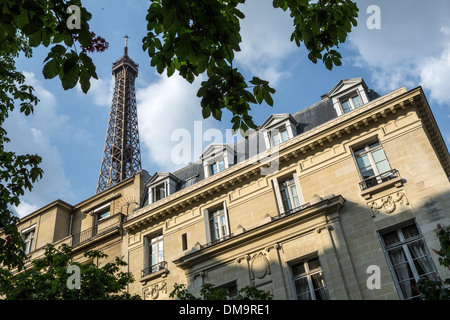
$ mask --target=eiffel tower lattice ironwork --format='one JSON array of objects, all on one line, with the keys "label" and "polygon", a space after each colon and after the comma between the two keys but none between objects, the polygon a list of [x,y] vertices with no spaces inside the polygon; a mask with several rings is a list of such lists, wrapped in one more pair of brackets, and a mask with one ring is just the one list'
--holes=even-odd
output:
[{"label": "eiffel tower lattice ironwork", "polygon": [[138,75],[138,65],[128,55],[128,51],[127,44],[128,36],[125,36],[125,42],[124,55],[119,59],[113,63],[112,72],[115,78],[114,90],[112,100],[101,166],[96,193],[101,192],[119,183],[132,176],[141,170],[141,162],[136,101],[135,86],[135,80]]}]

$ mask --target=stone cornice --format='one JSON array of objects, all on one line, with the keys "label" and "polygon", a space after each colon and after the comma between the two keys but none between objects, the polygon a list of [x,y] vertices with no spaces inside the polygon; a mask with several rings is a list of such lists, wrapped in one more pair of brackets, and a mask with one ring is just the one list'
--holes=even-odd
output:
[{"label": "stone cornice", "polygon": [[[157,202],[136,210],[129,215],[123,227],[128,231],[139,228],[148,223],[196,203],[208,196],[225,192],[232,186],[253,176],[258,175],[269,160],[268,155],[276,155],[280,163],[307,153],[313,152],[316,147],[331,143],[335,139],[347,135],[351,135],[367,126],[401,110],[411,107],[418,107],[419,113],[427,115],[424,119],[425,125],[434,128],[432,132],[439,132],[436,123],[430,120],[431,112],[420,87],[407,91],[405,86],[368,103],[348,113],[331,120],[317,127],[299,135],[281,144],[278,150],[274,148],[261,153],[247,160],[237,164],[217,174],[207,178],[187,188],[181,190]],[[441,136],[434,143],[441,152],[440,160],[443,165],[448,157],[442,147],[443,141]]]},{"label": "stone cornice", "polygon": [[[233,250],[240,246],[268,237],[273,234],[280,234],[282,230],[290,228],[294,225],[301,223],[307,220],[319,217],[319,216],[335,214],[339,212],[345,201],[343,197],[339,195],[328,199],[323,200],[315,204],[309,206],[297,212],[287,216],[278,218],[269,222],[264,223],[257,227],[251,229],[210,246],[205,247],[187,254],[172,262],[179,267],[186,269],[193,265],[195,265],[204,260],[208,260],[219,254],[223,254],[229,250]],[[318,229],[312,227],[311,232]]]}]

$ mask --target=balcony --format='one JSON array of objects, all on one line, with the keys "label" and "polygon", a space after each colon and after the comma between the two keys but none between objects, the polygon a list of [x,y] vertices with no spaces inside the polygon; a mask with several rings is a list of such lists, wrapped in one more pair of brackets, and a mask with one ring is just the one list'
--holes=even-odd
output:
[{"label": "balcony", "polygon": [[376,193],[391,187],[393,186],[398,187],[402,187],[402,179],[397,169],[393,169],[382,173],[379,175],[370,177],[363,180],[359,184],[361,191],[361,195],[366,199],[370,199],[372,195]]},{"label": "balcony", "polygon": [[90,228],[86,229],[79,233],[72,236],[72,247],[76,247],[97,239],[103,238],[108,235],[116,231],[119,231],[121,225],[123,221],[123,214],[116,214],[107,218],[100,220],[97,224]]},{"label": "balcony", "polygon": [[168,267],[168,263],[165,261],[163,261],[148,267],[141,270],[141,277],[140,282],[144,282],[148,281],[157,277],[165,277],[169,272]]}]

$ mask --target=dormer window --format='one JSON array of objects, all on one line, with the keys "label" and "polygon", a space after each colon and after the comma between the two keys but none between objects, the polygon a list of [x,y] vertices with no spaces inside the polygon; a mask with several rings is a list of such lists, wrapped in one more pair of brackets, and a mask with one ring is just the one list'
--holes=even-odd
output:
[{"label": "dormer window", "polygon": [[297,135],[297,123],[295,119],[288,113],[284,114],[276,114],[272,115],[261,125],[260,130],[262,130],[267,150],[268,149],[277,146],[286,141],[293,138]]},{"label": "dormer window", "polygon": [[345,114],[360,107],[361,106],[369,102],[367,92],[368,88],[363,79],[361,78],[353,78],[339,81],[331,91],[321,97],[324,98],[329,98],[332,102],[338,116]]},{"label": "dormer window", "polygon": [[355,95],[351,96],[350,98],[341,100],[341,106],[344,113],[347,113],[363,105],[362,101],[360,97],[356,92]]},{"label": "dormer window", "polygon": [[286,127],[283,127],[278,130],[276,130],[276,129],[271,132],[272,142],[272,146],[276,146],[283,142],[287,141],[289,139],[289,135],[287,131]]},{"label": "dormer window", "polygon": [[221,161],[217,161],[212,164],[211,165],[211,174],[213,175],[218,173],[224,170],[225,170],[225,165],[224,160],[219,160]]},{"label": "dormer window", "polygon": [[170,173],[166,172],[157,172],[150,180],[147,184],[149,204],[156,202],[165,198],[172,194],[176,191],[176,186],[179,180],[179,179]]},{"label": "dormer window", "polygon": [[234,153],[231,147],[225,144],[211,144],[203,153],[201,157],[204,169],[205,178],[216,174],[230,167],[234,162]]}]

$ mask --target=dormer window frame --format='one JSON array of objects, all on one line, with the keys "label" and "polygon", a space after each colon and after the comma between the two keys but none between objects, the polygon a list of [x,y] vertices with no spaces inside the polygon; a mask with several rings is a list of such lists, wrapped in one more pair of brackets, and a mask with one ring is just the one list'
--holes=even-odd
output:
[{"label": "dormer window frame", "polygon": [[[338,116],[340,116],[352,111],[369,102],[367,92],[368,88],[363,79],[361,78],[350,79],[342,80],[329,92],[323,96],[331,99],[335,110]],[[352,99],[357,96],[358,96],[360,100],[361,104],[356,107]],[[343,105],[348,100],[350,105],[350,110],[346,110]]]},{"label": "dormer window frame", "polygon": [[[339,99],[340,106],[343,114],[349,113],[350,112],[356,109],[364,104],[361,95],[358,90],[356,90],[351,92],[340,98]],[[357,97],[359,101],[359,105],[355,105],[355,101],[353,100]],[[350,107],[351,108],[344,108],[344,103],[346,103],[347,101]]]},{"label": "dormer window frame", "polygon": [[[294,118],[289,114],[275,114],[277,115],[272,115],[261,125],[261,129],[263,133],[264,141],[267,149],[269,149],[278,146],[284,142],[289,140],[293,138],[297,135],[297,124]],[[282,134],[285,132],[285,135]],[[277,139],[275,140],[275,136]]]},{"label": "dormer window frame", "polygon": [[[212,176],[221,172],[229,168],[234,162],[234,153],[232,149],[229,145],[225,144],[212,144],[206,148],[201,157],[204,169],[205,178]],[[212,167],[215,165],[217,166],[217,171]]]},{"label": "dormer window frame", "polygon": [[167,172],[163,173],[158,173],[147,183],[148,195],[148,203],[151,204],[161,200],[167,197],[176,192],[176,186],[179,180],[174,176],[170,173]]}]

